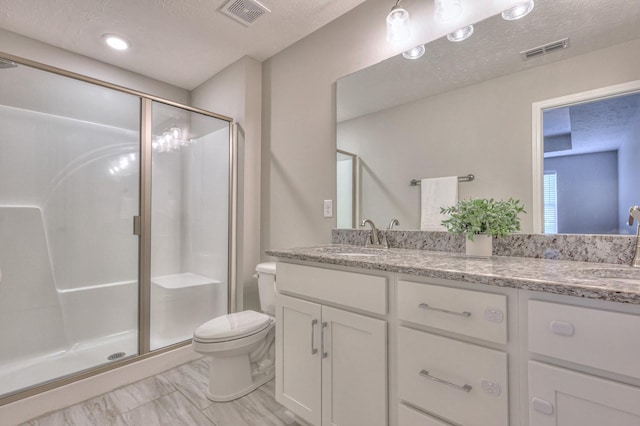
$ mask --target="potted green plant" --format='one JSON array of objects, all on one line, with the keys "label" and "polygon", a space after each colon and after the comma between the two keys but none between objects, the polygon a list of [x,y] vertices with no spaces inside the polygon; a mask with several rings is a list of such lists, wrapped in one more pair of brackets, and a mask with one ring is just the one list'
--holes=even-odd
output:
[{"label": "potted green plant", "polygon": [[492,253],[492,238],[505,236],[520,230],[520,220],[518,215],[526,212],[520,201],[510,198],[506,201],[497,201],[493,199],[477,199],[461,200],[454,206],[441,208],[441,213],[449,215],[449,218],[442,221],[442,225],[450,232],[454,234],[466,234],[466,251],[469,256],[489,257]]}]

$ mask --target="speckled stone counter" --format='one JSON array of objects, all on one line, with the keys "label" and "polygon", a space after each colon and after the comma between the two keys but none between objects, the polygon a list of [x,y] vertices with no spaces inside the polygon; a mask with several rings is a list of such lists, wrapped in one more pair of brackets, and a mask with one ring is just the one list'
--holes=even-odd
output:
[{"label": "speckled stone counter", "polygon": [[[603,263],[630,264],[634,255],[636,239],[635,235],[612,235],[528,234],[518,233],[493,240],[493,254],[500,256],[513,256]],[[465,235],[455,235],[445,232],[402,230],[379,230],[379,239],[385,234],[391,248],[415,249],[461,253],[465,252]],[[333,229],[331,243],[338,244],[357,245],[364,246],[366,240],[370,234],[370,230],[360,229]]]},{"label": "speckled stone counter", "polygon": [[315,262],[374,270],[402,273],[419,276],[545,292],[624,303],[640,304],[640,268],[616,264],[500,256],[494,256],[488,259],[471,258],[463,254],[423,250],[401,249],[368,249],[360,246],[335,244],[320,246],[266,251],[268,255],[284,259]]}]

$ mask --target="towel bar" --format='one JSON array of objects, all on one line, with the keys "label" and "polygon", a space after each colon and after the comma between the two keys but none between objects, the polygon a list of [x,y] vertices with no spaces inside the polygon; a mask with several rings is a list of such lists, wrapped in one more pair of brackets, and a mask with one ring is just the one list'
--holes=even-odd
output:
[{"label": "towel bar", "polygon": [[[461,182],[469,182],[474,180],[475,176],[473,174],[469,174],[465,176],[458,176],[458,181]],[[410,181],[410,186],[417,186],[421,184],[421,180],[418,180],[414,179]]]}]

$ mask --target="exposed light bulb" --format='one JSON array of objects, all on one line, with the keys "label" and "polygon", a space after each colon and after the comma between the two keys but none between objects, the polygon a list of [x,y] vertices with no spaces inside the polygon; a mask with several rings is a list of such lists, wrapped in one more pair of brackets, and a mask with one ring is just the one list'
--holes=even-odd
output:
[{"label": "exposed light bulb", "polygon": [[414,60],[419,58],[423,56],[425,52],[425,45],[421,44],[407,51],[403,52],[403,54],[402,54],[404,58]]},{"label": "exposed light bulb", "polygon": [[527,0],[522,2],[521,2],[510,8],[502,12],[502,18],[509,21],[514,20],[520,19],[529,14],[533,10],[534,6],[534,0]]},{"label": "exposed light bulb", "polygon": [[175,127],[174,127],[170,129],[170,131],[175,139],[180,139],[181,135],[181,131],[179,128]]},{"label": "exposed light bulb", "polygon": [[474,30],[473,24],[459,29],[451,33],[447,34],[447,40],[454,42],[459,42],[467,39],[473,34]]},{"label": "exposed light bulb", "polygon": [[438,21],[443,22],[451,21],[461,16],[463,11],[462,6],[460,0],[435,0],[435,16]]},{"label": "exposed light bulb", "polygon": [[405,9],[399,6],[399,1],[392,8],[386,19],[387,27],[387,41],[399,42],[408,40],[410,36],[410,25],[409,14]]}]

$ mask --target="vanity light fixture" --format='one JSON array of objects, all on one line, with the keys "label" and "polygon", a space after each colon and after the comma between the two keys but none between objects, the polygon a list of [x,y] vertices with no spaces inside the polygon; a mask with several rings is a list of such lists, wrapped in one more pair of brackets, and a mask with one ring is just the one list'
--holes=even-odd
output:
[{"label": "vanity light fixture", "polygon": [[110,47],[116,50],[121,51],[126,50],[130,47],[130,43],[122,37],[114,34],[104,34],[102,37],[105,43]]},{"label": "vanity light fixture", "polygon": [[534,0],[527,0],[521,2],[510,8],[502,12],[502,18],[509,21],[520,19],[529,14],[533,10],[534,6]]},{"label": "vanity light fixture", "polygon": [[473,34],[474,30],[473,24],[468,26],[464,27],[457,30],[446,35],[448,40],[454,42],[459,42],[467,39]]},{"label": "vanity light fixture", "polygon": [[461,0],[435,0],[435,16],[438,21],[442,22],[446,22],[451,21],[461,16],[463,9],[461,4]]},{"label": "vanity light fixture", "polygon": [[425,52],[425,46],[426,45],[422,44],[413,48],[402,53],[402,54],[404,58],[414,60],[419,58],[423,56]]},{"label": "vanity light fixture", "polygon": [[399,5],[401,0],[397,0],[386,18],[387,30],[387,40],[397,42],[408,40],[410,36],[410,27],[409,14],[406,9],[405,9]]}]

